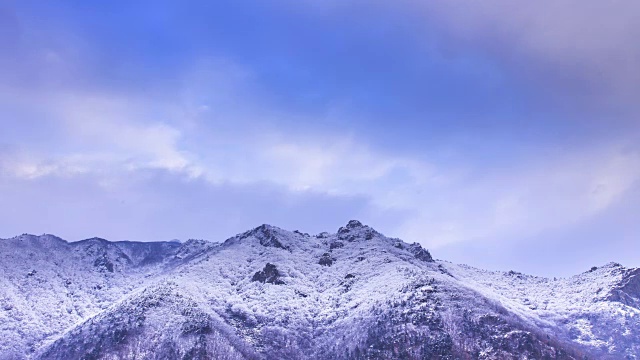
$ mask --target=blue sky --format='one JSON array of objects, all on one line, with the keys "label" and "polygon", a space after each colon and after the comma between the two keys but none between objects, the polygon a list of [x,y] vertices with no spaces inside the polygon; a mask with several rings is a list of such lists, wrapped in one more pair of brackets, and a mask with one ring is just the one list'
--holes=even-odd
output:
[{"label": "blue sky", "polygon": [[263,223],[309,232],[332,231],[355,217],[388,235],[422,243],[438,258],[494,269],[511,269],[549,276],[565,276],[611,261],[639,267],[640,193],[640,52],[637,2],[580,1],[520,3],[500,0],[482,2],[356,1],[113,1],[101,3],[25,1],[6,1],[0,11],[0,238],[23,233],[53,233],[71,241],[96,236],[116,240],[223,239]]}]

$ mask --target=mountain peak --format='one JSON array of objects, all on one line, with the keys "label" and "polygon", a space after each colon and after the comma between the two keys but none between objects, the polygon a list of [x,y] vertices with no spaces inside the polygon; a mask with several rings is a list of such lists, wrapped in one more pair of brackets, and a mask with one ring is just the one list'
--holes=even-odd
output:
[{"label": "mountain peak", "polygon": [[49,234],[37,235],[30,234],[24,233],[26,234],[19,235],[7,240],[17,241],[21,243],[30,243],[36,246],[47,246],[57,244],[66,244],[66,241],[54,235]]},{"label": "mountain peak", "polygon": [[339,228],[337,232],[338,237],[342,240],[355,241],[359,239],[366,240],[371,240],[378,236],[383,236],[372,228],[366,225],[363,225],[360,221],[356,220],[352,220],[347,223],[347,225]]},{"label": "mountain peak", "polygon": [[267,224],[263,224],[253,229],[248,231],[247,231],[238,236],[240,240],[252,237],[258,240],[261,245],[267,247],[272,247],[290,250],[290,247],[282,242],[283,238],[284,238],[283,234],[284,230],[274,226]]},{"label": "mountain peak", "polygon": [[337,232],[339,234],[347,233],[353,231],[365,228],[370,228],[367,226],[362,224],[360,221],[356,220],[350,220],[346,225],[339,228]]},{"label": "mountain peak", "polygon": [[347,223],[346,228],[347,228],[351,229],[363,227],[364,226],[360,221],[356,220],[351,220]]},{"label": "mountain peak", "polygon": [[78,241],[76,242],[79,243],[100,243],[102,244],[111,243],[111,241],[107,240],[106,239],[94,236],[94,237],[89,238]]}]

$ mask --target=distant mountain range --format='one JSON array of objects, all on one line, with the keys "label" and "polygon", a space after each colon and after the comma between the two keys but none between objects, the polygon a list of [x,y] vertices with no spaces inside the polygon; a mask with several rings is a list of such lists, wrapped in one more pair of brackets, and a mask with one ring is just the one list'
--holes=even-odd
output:
[{"label": "distant mountain range", "polygon": [[71,243],[51,235],[24,235],[0,241],[0,359],[462,359],[640,359],[640,269],[629,269],[613,262],[569,278],[550,279],[513,272],[493,272],[433,259],[430,253],[419,245],[387,237],[355,220],[333,233],[309,234],[263,225],[220,243],[197,240],[184,242],[112,242],[97,238]]}]

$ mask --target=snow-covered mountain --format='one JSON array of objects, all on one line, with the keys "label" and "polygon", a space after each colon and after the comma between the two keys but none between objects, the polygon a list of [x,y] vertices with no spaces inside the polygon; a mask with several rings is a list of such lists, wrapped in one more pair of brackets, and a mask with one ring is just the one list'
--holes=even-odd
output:
[{"label": "snow-covered mountain", "polygon": [[0,359],[528,359],[640,359],[640,269],[628,269],[612,263],[566,279],[549,279],[512,272],[492,272],[432,259],[431,254],[419,245],[388,238],[355,220],[333,233],[313,235],[264,225],[219,243],[196,240],[185,242],[111,242],[97,238],[70,243],[51,235],[24,235],[0,241]]}]

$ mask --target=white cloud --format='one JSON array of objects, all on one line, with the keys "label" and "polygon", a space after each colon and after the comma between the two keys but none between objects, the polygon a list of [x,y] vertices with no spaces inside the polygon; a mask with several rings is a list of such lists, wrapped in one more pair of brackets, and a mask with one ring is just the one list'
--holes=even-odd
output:
[{"label": "white cloud", "polygon": [[293,189],[319,188],[325,191],[341,194],[365,191],[373,185],[393,179],[386,179],[392,172],[397,171],[407,172],[406,177],[418,182],[418,176],[428,173],[428,168],[426,164],[378,153],[350,138],[343,138],[338,135],[334,134],[330,136],[319,136],[314,139],[299,139],[295,141],[281,141],[271,144],[266,144],[266,150],[260,152],[271,170],[268,175],[273,181],[285,184]]},{"label": "white cloud", "polygon": [[104,149],[109,152],[122,155],[124,160],[132,160],[132,166],[151,167],[172,170],[181,170],[189,165],[188,154],[178,149],[178,143],[181,137],[181,131],[169,125],[161,119],[154,119],[149,108],[150,104],[144,101],[140,103],[133,100],[104,96],[70,95],[52,98],[52,110],[64,124],[68,133],[82,148],[95,149],[99,152]]},{"label": "white cloud", "polygon": [[597,149],[577,150],[572,153],[565,152],[538,158],[533,162],[505,169],[489,171],[450,184],[436,192],[415,200],[417,204],[422,201],[422,206],[415,206],[415,216],[400,227],[400,233],[407,238],[418,239],[437,247],[460,241],[515,240],[522,236],[533,236],[540,232],[574,225],[608,209],[637,184],[640,178],[640,153],[625,151],[614,145]]},{"label": "white cloud", "polygon": [[640,153],[626,150],[617,145],[558,152],[552,155],[536,157],[533,161],[502,169],[489,169],[467,164],[462,169],[460,165],[430,163],[405,155],[393,155],[363,145],[355,138],[342,138],[338,135],[317,137],[313,139],[304,138],[267,136],[270,141],[248,145],[244,150],[241,163],[228,170],[216,163],[218,174],[228,174],[227,181],[237,178],[250,183],[266,182],[281,185],[293,191],[310,190],[335,195],[361,195],[369,199],[371,213],[402,212],[407,217],[399,223],[382,225],[390,233],[412,241],[419,241],[435,248],[453,242],[513,238],[523,234],[532,235],[546,230],[572,225],[606,210],[623,196],[640,178]]},{"label": "white cloud", "polygon": [[[482,167],[478,165],[445,163],[373,147],[357,136],[334,133],[304,134],[270,127],[248,117],[253,114],[263,120],[282,115],[259,99],[253,100],[249,75],[237,69],[231,79],[220,75],[220,71],[198,68],[196,74],[211,74],[216,81],[209,83],[192,74],[185,79],[183,97],[168,103],[147,98],[68,89],[40,95],[37,101],[59,129],[47,143],[26,145],[18,154],[2,157],[3,174],[29,180],[50,176],[67,177],[88,174],[100,179],[100,186],[111,186],[113,179],[126,182],[127,174],[144,169],[158,169],[180,174],[189,179],[205,179],[213,184],[274,184],[293,193],[308,191],[346,197],[359,196],[369,199],[369,215],[383,223],[373,224],[391,235],[435,247],[457,242],[515,237],[570,225],[607,210],[640,179],[640,160],[637,152],[624,150],[618,145],[592,147],[588,149],[559,150],[553,155],[541,155],[507,168]],[[403,213],[403,219],[384,220],[384,213]],[[242,90],[229,98],[224,90],[229,87]]]},{"label": "white cloud", "polygon": [[[363,145],[355,138],[342,138],[338,135],[317,136],[312,139],[260,133],[261,140],[217,146],[211,154],[205,144],[200,144],[198,157],[205,161],[186,160],[176,140],[174,131],[149,125],[141,128],[124,126],[126,130],[122,138],[99,146],[99,153],[72,154],[56,159],[13,163],[13,174],[28,179],[44,176],[71,176],[87,173],[99,174],[107,168],[113,174],[145,168],[156,168],[183,173],[187,177],[200,177],[216,184],[275,184],[292,192],[309,191],[337,196],[362,196],[369,199],[370,213],[401,212],[407,215],[401,220],[379,225],[386,231],[410,241],[418,241],[435,248],[456,242],[516,238],[522,234],[532,235],[546,230],[572,225],[606,210],[630,189],[640,178],[640,154],[622,150],[617,146],[592,149],[541,157],[532,162],[503,169],[462,168],[448,164],[434,164],[403,155],[391,155]],[[98,132],[107,136],[117,136],[119,130],[110,131],[112,125],[101,124]],[[84,137],[92,132],[79,131]]]}]

